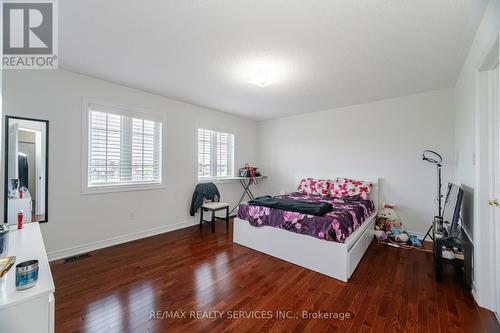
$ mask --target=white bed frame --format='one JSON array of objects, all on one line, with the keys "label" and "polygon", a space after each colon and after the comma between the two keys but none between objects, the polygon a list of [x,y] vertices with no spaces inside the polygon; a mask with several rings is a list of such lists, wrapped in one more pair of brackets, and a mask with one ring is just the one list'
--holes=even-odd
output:
[{"label": "white bed frame", "polygon": [[[233,242],[283,260],[290,262],[345,282],[349,280],[374,237],[375,222],[379,205],[379,181],[378,177],[354,176],[341,176],[358,180],[370,181],[373,185],[370,197],[375,205],[375,212],[357,229],[346,239],[345,243],[339,243],[320,239],[269,226],[255,227],[249,224],[249,222],[238,218],[234,218]],[[295,184],[299,184],[300,179],[307,177],[298,177]],[[326,178],[333,179],[337,177],[330,176]]]}]

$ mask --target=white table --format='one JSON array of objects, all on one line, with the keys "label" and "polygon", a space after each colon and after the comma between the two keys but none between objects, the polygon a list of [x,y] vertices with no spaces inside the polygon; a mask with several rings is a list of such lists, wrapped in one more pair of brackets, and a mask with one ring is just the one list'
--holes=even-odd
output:
[{"label": "white table", "polygon": [[[0,282],[0,331],[12,333],[36,333],[54,332],[54,322],[55,302],[54,295],[55,287],[53,281],[39,224],[37,223],[26,223],[20,231],[12,227],[8,235],[8,249],[5,256],[16,256],[16,263]],[[37,284],[30,289],[18,291],[15,286],[15,265],[24,261],[36,259],[39,261],[39,276]]]},{"label": "white table", "polygon": [[235,179],[239,181],[242,186],[244,190],[244,194],[247,194],[248,196],[251,200],[255,199],[255,197],[251,191],[250,187],[252,184],[256,184],[259,180],[262,180],[267,179],[267,176],[261,176],[257,177],[234,177]]}]

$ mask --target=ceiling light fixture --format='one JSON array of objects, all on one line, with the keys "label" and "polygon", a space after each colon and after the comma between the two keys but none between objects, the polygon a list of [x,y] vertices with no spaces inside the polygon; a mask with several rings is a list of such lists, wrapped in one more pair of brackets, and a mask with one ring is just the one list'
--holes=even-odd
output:
[{"label": "ceiling light fixture", "polygon": [[273,78],[272,71],[268,66],[262,65],[263,66],[259,68],[255,68],[253,73],[251,73],[251,76],[248,82],[252,84],[256,85],[260,87],[265,87],[270,85],[276,82]]},{"label": "ceiling light fixture", "polygon": [[287,69],[283,62],[271,57],[259,57],[250,59],[239,64],[239,76],[247,82],[260,87],[266,87],[281,81],[286,78],[288,70]]}]

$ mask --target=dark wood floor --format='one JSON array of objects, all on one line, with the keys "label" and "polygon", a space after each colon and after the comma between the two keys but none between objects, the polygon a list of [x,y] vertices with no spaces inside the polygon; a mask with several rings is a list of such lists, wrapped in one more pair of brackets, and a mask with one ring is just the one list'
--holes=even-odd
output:
[{"label": "dark wood floor", "polygon": [[[196,226],[93,252],[89,258],[70,263],[55,262],[51,264],[56,286],[56,332],[232,332],[404,332],[500,332],[500,327],[492,313],[477,307],[471,295],[462,290],[460,281],[451,268],[445,271],[446,284],[434,282],[431,254],[422,251],[396,249],[373,242],[349,283],[344,283],[232,243],[232,235],[226,235],[222,221],[213,235],[206,225],[200,232]],[[218,313],[209,313],[217,318],[190,319],[191,311],[224,311],[220,319]],[[304,310],[313,313],[322,312],[334,317],[329,319],[301,319]],[[342,313],[349,313],[350,319],[339,320]],[[170,316],[183,316],[182,310],[188,318],[164,318]],[[152,318],[152,311],[165,311],[154,315],[161,318]],[[252,315],[266,318],[244,319]]]}]

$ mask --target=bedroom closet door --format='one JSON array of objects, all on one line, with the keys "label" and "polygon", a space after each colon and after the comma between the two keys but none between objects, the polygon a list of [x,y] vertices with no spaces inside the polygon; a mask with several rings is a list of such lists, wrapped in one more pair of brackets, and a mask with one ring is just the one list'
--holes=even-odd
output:
[{"label": "bedroom closet door", "polygon": [[478,64],[476,75],[476,115],[475,151],[472,164],[475,174],[473,234],[474,244],[474,274],[475,296],[479,305],[500,314],[500,106],[499,102],[500,88],[499,78],[500,42],[500,32],[492,42],[489,50]]}]

